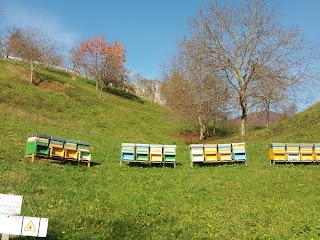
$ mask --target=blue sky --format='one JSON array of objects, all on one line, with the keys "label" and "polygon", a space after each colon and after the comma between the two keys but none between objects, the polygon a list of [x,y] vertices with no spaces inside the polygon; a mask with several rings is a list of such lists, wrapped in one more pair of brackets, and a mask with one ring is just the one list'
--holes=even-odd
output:
[{"label": "blue sky", "polygon": [[0,18],[0,27],[14,25],[25,27],[32,26],[38,26],[45,30],[57,40],[63,42],[66,48],[71,48],[72,45],[84,37],[92,36],[100,34],[105,36],[108,42],[118,41],[125,45],[127,52],[127,67],[136,73],[140,73],[146,78],[153,79],[160,78],[159,65],[164,62],[173,50],[178,37],[185,33],[188,19],[188,17],[194,15],[200,6],[201,1],[189,0],[163,0],[159,1],[145,0],[94,0],[90,1],[60,0],[49,1],[37,0],[0,0],[0,7],[5,8],[6,14]]},{"label": "blue sky", "polygon": [[[131,69],[133,73],[141,73],[146,79],[161,79],[161,66],[174,51],[178,38],[187,33],[187,25],[189,17],[195,16],[201,5],[205,4],[207,0],[95,0],[87,1],[65,0],[0,0],[0,8],[5,8],[5,15],[0,16],[0,31],[9,26],[29,27],[34,26],[40,27],[48,33],[50,37],[63,44],[65,49],[69,49],[83,38],[100,34],[105,36],[108,42],[118,41],[125,45],[127,52],[127,68]],[[307,40],[320,43],[320,33],[319,29],[320,17],[319,11],[320,5],[320,0],[267,0],[271,4],[276,4],[283,15],[283,24],[288,27],[298,26]],[[320,100],[320,93],[314,92],[316,102]]]}]

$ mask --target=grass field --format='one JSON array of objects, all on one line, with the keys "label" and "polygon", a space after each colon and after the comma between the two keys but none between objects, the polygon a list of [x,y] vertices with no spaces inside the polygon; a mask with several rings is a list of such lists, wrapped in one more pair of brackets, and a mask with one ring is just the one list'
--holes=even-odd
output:
[{"label": "grass field", "polygon": [[[320,142],[320,103],[272,128],[252,131],[245,139],[230,134],[215,139],[214,143],[246,142],[247,162],[242,165],[199,166],[191,168],[188,142],[178,135],[187,127],[178,121],[174,114],[165,108],[128,94],[117,94],[103,93],[102,99],[89,81],[84,79],[73,81],[67,73],[37,69],[37,79],[43,81],[36,86],[28,84],[28,67],[14,62],[0,61],[0,193],[11,193],[24,196],[21,216],[49,217],[48,239],[320,239],[320,165],[271,165],[268,159],[268,143],[273,142]],[[88,169],[85,165],[59,164],[52,164],[45,161],[32,162],[24,156],[27,135],[37,132],[66,138],[92,142],[92,161],[101,163]],[[179,165],[175,168],[146,167],[119,165],[121,142],[169,144],[177,144],[177,158]],[[34,239],[20,236],[15,239]]]}]

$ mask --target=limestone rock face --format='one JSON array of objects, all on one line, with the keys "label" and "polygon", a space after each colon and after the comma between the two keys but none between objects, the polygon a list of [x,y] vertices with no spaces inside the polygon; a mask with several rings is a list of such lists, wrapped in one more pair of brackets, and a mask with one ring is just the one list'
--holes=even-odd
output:
[{"label": "limestone rock face", "polygon": [[161,93],[161,82],[157,80],[152,80],[142,79],[137,82],[134,87],[136,95],[140,97],[156,103],[160,105],[164,105],[165,103],[165,101]]}]

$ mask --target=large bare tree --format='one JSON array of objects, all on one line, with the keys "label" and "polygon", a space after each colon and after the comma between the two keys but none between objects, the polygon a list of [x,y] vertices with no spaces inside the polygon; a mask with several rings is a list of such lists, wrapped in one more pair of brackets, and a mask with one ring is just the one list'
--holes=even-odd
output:
[{"label": "large bare tree", "polygon": [[268,7],[264,0],[242,0],[232,4],[228,1],[219,2],[217,1],[210,2],[206,8],[201,8],[198,17],[191,19],[190,24],[192,32],[190,38],[192,42],[196,42],[195,47],[200,54],[206,53],[210,60],[212,65],[217,68],[221,77],[229,86],[232,100],[230,102],[237,102],[237,107],[241,108],[241,135],[245,135],[245,129],[247,117],[249,109],[256,104],[256,90],[258,81],[266,81],[271,78],[265,78],[271,73],[281,72],[281,76],[277,76],[277,83],[283,81],[291,87],[300,86],[308,80],[312,79],[312,61],[316,56],[315,51],[308,51],[304,42],[299,33],[298,29],[294,28],[287,29],[281,25],[280,16],[276,9]]}]

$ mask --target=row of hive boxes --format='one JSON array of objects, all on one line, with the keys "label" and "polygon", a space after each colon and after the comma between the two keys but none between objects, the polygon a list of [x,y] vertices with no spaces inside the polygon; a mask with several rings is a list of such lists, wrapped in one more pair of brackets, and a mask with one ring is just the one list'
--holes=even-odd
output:
[{"label": "row of hive boxes", "polygon": [[51,157],[58,157],[62,158],[78,160],[91,161],[90,143],[75,140],[65,139],[47,135],[41,134],[34,134],[27,138],[26,155],[39,155]]},{"label": "row of hive boxes", "polygon": [[126,143],[122,143],[121,158],[122,161],[126,161],[149,162],[160,163],[165,162],[170,163],[170,162],[174,163],[176,160],[176,145],[168,145],[148,144],[144,144]]},{"label": "row of hive boxes", "polygon": [[269,157],[270,161],[287,161],[291,162],[302,161],[320,161],[320,143],[310,143],[312,144],[304,143],[271,143],[269,146]]},{"label": "row of hive boxes", "polygon": [[190,144],[191,161],[194,162],[222,162],[241,161],[245,161],[246,159],[245,143],[233,143],[229,144]]}]

